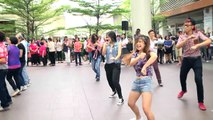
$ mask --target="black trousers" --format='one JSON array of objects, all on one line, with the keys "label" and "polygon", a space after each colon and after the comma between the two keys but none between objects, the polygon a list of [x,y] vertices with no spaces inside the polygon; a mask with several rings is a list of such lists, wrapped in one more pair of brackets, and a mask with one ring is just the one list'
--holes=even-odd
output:
[{"label": "black trousers", "polygon": [[158,59],[161,64],[163,63],[163,61],[164,51],[162,49],[158,49],[157,54],[157,55],[159,59]]},{"label": "black trousers", "polygon": [[81,52],[75,52],[75,61],[77,66],[78,64],[77,58],[78,60],[79,58],[79,65],[81,65]]},{"label": "black trousers", "polygon": [[52,65],[55,65],[55,52],[49,52],[49,59]]},{"label": "black trousers", "polygon": [[13,90],[20,89],[21,83],[20,78],[20,74],[19,76],[20,72],[19,73],[20,69],[21,68],[16,68],[18,69],[8,69],[7,78],[6,76],[7,80],[11,86],[12,86]]},{"label": "black trousers", "polygon": [[63,60],[62,57],[62,51],[57,51],[57,59],[58,61],[62,61]]},{"label": "black trousers", "polygon": [[40,64],[39,54],[32,54],[31,57],[31,63],[34,64]]},{"label": "black trousers", "polygon": [[180,79],[182,90],[183,91],[187,91],[186,83],[187,75],[191,68],[192,69],[193,69],[195,77],[195,81],[197,89],[198,102],[203,102],[204,98],[203,82],[202,75],[203,77],[202,70],[202,61],[200,56],[198,57],[184,57],[182,62],[180,74]]},{"label": "black trousers", "polygon": [[43,64],[43,66],[46,66],[47,64],[47,56],[42,57],[41,55],[40,58]]},{"label": "black trousers", "polygon": [[123,98],[121,88],[119,81],[120,81],[121,65],[120,63],[113,63],[109,64],[105,64],[106,78],[107,76],[108,83],[113,92],[117,92],[120,99]]},{"label": "black trousers", "polygon": [[0,69],[0,96],[1,106],[4,108],[9,106],[9,102],[13,101],[12,100],[9,94],[8,90],[6,86],[5,78],[7,73],[7,70]]}]

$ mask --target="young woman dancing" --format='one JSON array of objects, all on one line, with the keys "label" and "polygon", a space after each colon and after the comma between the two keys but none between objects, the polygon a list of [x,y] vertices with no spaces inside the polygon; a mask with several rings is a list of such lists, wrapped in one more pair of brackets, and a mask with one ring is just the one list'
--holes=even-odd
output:
[{"label": "young woman dancing", "polygon": [[135,118],[131,119],[132,120],[140,120],[142,119],[139,110],[138,105],[137,107],[136,103],[140,96],[142,96],[142,107],[145,114],[148,120],[154,120],[154,116],[151,110],[152,92],[151,94],[152,89],[151,84],[152,84],[152,80],[151,65],[155,62],[157,58],[157,54],[153,52],[150,51],[150,40],[148,36],[140,35],[135,39],[135,49],[136,49],[132,56],[130,63],[130,66],[133,66],[136,72],[136,78],[133,82],[131,91],[129,95],[128,104],[130,108],[131,108],[135,115]]}]

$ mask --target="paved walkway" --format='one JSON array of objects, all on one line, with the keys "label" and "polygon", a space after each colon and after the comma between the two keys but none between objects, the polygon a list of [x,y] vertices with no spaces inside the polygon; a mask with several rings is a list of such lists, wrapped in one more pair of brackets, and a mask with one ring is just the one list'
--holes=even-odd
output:
[{"label": "paved walkway", "polygon": [[[65,64],[58,64],[54,67],[28,67],[28,71],[32,82],[31,86],[19,96],[13,98],[14,103],[12,105],[9,111],[0,113],[0,120],[128,120],[134,116],[127,104],[128,94],[131,87],[131,83],[134,78],[135,74],[132,68],[123,66],[121,76],[121,83],[123,95],[125,100],[125,104],[121,106],[116,106],[117,98],[112,99],[108,98],[109,93],[111,92],[106,80],[106,78],[103,63],[101,69],[101,78],[100,82],[96,82],[94,78],[95,76],[90,66],[86,63],[82,66],[75,67],[73,63],[69,67]],[[213,120],[213,97],[212,93],[213,89],[213,63],[204,63],[204,75],[205,97],[205,102],[208,110],[204,112],[198,109],[197,102],[196,89],[193,74],[192,70],[188,76],[188,93],[180,100],[176,98],[177,94],[180,90],[179,75],[179,68],[175,64],[169,65],[160,65],[160,68],[163,80],[164,86],[163,88],[158,87],[157,82],[154,75],[153,86],[153,103],[152,107],[156,120]],[[141,107],[141,98],[137,104]],[[11,87],[8,86],[11,93],[12,93]]]}]

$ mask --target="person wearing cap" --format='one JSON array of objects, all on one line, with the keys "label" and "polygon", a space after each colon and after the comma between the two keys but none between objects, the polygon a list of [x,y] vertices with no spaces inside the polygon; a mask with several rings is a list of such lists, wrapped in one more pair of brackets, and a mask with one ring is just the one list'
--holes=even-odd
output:
[{"label": "person wearing cap", "polygon": [[[199,108],[204,111],[206,110],[206,106],[204,104],[204,96],[203,85],[202,63],[200,51],[200,47],[205,46],[206,46],[211,43],[211,40],[200,32],[201,31],[197,31],[195,27],[195,21],[191,18],[187,18],[184,23],[184,34],[180,35],[178,42],[176,46],[179,50],[179,48],[183,48],[183,58],[180,73],[180,77],[181,89],[182,89],[177,96],[179,99],[182,98],[185,93],[187,93],[186,81],[187,75],[191,68],[192,69],[193,69],[195,77],[195,81],[197,89],[198,103]],[[199,43],[199,38],[203,40],[203,42]]]}]

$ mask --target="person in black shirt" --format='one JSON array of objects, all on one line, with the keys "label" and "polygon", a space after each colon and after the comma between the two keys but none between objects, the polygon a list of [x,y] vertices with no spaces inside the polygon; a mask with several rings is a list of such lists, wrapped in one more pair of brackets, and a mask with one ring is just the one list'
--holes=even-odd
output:
[{"label": "person in black shirt", "polygon": [[25,58],[25,53],[26,51],[24,46],[21,42],[22,39],[18,38],[19,42],[18,45],[19,50],[20,48],[20,54],[19,58],[20,56],[21,67],[19,72],[20,78],[21,87],[21,91],[24,90],[28,89],[27,88],[25,84],[24,78],[22,74],[23,70],[23,66],[24,67],[26,63]]}]

